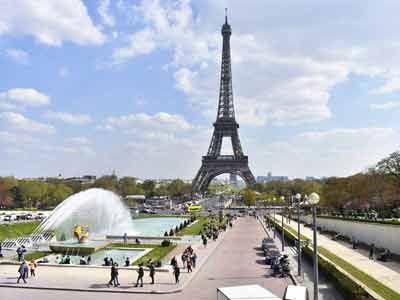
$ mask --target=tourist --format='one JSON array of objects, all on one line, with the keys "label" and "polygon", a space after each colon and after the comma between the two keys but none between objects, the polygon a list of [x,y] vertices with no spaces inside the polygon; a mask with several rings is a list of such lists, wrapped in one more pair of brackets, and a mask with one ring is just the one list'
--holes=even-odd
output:
[{"label": "tourist", "polygon": [[104,259],[104,266],[109,266],[110,264],[109,263],[109,259],[110,258],[106,257]]},{"label": "tourist", "polygon": [[87,260],[87,264],[88,266],[91,262],[91,256],[88,256]]},{"label": "tourist", "polygon": [[114,264],[113,258],[111,258],[109,259],[109,263],[112,267]]},{"label": "tourist", "polygon": [[143,280],[144,272],[143,265],[141,264],[139,264],[138,274],[137,281],[135,287],[138,287],[139,283],[140,280],[141,283],[140,287],[143,287]]},{"label": "tourist", "polygon": [[21,261],[23,262],[21,263],[18,271],[20,275],[18,278],[17,283],[19,283],[21,279],[25,282],[23,283],[27,283],[26,279],[28,276],[29,268],[25,261]]},{"label": "tourist", "polygon": [[175,277],[175,281],[177,285],[179,282],[180,270],[178,266],[175,266],[174,269],[173,273]]},{"label": "tourist", "polygon": [[130,265],[130,261],[129,257],[126,257],[125,263],[125,267],[129,267]]},{"label": "tourist", "polygon": [[189,259],[187,261],[187,267],[188,273],[189,273],[193,271],[192,268],[192,261],[193,260]]},{"label": "tourist", "polygon": [[153,263],[151,263],[149,267],[149,275],[151,279],[151,284],[154,284],[155,268]]},{"label": "tourist", "polygon": [[374,259],[375,246],[373,242],[370,246],[369,255],[369,259],[375,260]]},{"label": "tourist", "polygon": [[67,255],[67,257],[65,259],[64,264],[71,264],[71,259],[69,255]]},{"label": "tourist", "polygon": [[137,244],[141,244],[140,240],[137,238],[135,240],[136,245]]},{"label": "tourist", "polygon": [[204,237],[203,242],[204,247],[207,247],[207,239],[208,238]]},{"label": "tourist", "polygon": [[193,268],[196,268],[197,255],[194,251],[192,255],[191,254],[191,259]]},{"label": "tourist", "polygon": [[26,252],[25,246],[23,245],[19,247],[18,247],[16,251],[18,256],[18,260],[19,262],[23,261],[25,252]]},{"label": "tourist", "polygon": [[116,266],[116,265],[113,264],[111,267],[111,271],[110,274],[111,278],[107,286],[114,285],[114,287],[117,287],[119,285],[118,278],[118,270]]},{"label": "tourist", "polygon": [[170,265],[174,267],[173,268],[177,267],[178,265],[176,257],[174,256],[171,260]]},{"label": "tourist", "polygon": [[[65,262],[65,256],[64,255],[62,256],[61,257],[58,263],[60,264],[64,264]],[[58,256],[56,259],[58,260]]]},{"label": "tourist", "polygon": [[126,232],[125,232],[123,236],[123,241],[125,245],[128,243],[128,236]]},{"label": "tourist", "polygon": [[181,257],[183,268],[184,269],[186,268],[186,264],[188,257],[186,253],[187,253],[185,249],[185,253],[184,251]]},{"label": "tourist", "polygon": [[80,259],[80,265],[86,265],[87,264],[85,259],[83,255]]},{"label": "tourist", "polygon": [[36,273],[35,275],[35,271],[37,267],[37,263],[33,260],[31,260],[30,264],[29,262],[30,275],[31,277],[35,277]]}]

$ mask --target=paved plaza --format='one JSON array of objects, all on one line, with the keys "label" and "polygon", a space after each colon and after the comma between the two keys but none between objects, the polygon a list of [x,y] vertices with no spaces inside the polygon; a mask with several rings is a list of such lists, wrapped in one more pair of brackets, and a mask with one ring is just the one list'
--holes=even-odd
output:
[{"label": "paved plaza", "polygon": [[[216,242],[211,242],[205,250],[201,245],[196,246],[199,259],[199,265],[195,274],[182,273],[182,281],[180,285],[175,285],[172,273],[158,273],[156,277],[157,284],[153,286],[146,284],[142,289],[132,287],[137,274],[135,270],[120,270],[120,278],[121,288],[107,288],[105,284],[109,278],[109,269],[92,269],[49,267],[39,266],[37,278],[30,280],[25,286],[53,288],[87,289],[100,292],[59,291],[39,289],[7,288],[0,288],[0,292],[4,299],[40,299],[81,299],[126,299],[134,297],[138,299],[215,299],[217,287],[250,284],[259,284],[282,297],[286,286],[291,283],[290,279],[269,277],[270,267],[264,264],[264,260],[257,250],[265,233],[262,227],[257,220],[251,217],[239,218],[232,229],[228,231]],[[2,265],[0,273],[0,283],[16,286],[17,266],[8,266]],[[162,292],[175,291],[179,293],[161,295],[153,294],[126,294],[126,291],[150,291],[155,290]],[[112,294],[108,291],[118,291],[123,293]],[[149,282],[148,274],[145,274],[145,280]]]},{"label": "paved plaza", "polygon": [[[400,265],[395,262],[379,262],[375,260],[370,260],[366,250],[359,249],[353,250],[350,244],[342,242],[334,241],[326,236],[318,233],[318,245],[323,247],[369,275],[400,294]],[[301,224],[301,234],[311,239],[313,234],[311,229]],[[285,223],[285,225],[290,227],[297,231],[297,222],[293,220],[289,223]],[[281,223],[281,216],[276,214],[276,221]]]}]

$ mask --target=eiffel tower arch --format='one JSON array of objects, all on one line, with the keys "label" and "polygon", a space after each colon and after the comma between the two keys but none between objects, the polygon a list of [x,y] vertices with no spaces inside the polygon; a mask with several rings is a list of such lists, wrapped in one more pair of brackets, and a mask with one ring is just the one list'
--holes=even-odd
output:
[{"label": "eiffel tower arch", "polygon": [[[213,135],[206,155],[202,157],[202,164],[197,174],[192,183],[192,188],[193,192],[204,193],[213,178],[219,175],[226,173],[238,175],[245,181],[248,186],[255,185],[255,179],[248,165],[248,156],[244,155],[240,141],[238,131],[239,125],[236,121],[233,100],[232,76],[231,65],[230,42],[231,31],[231,27],[228,23],[226,15],[225,22],[222,27],[223,44],[222,53],[221,73],[219,99],[217,117],[213,125],[214,129]],[[233,150],[233,155],[221,155],[221,150],[223,138],[230,138]]]}]

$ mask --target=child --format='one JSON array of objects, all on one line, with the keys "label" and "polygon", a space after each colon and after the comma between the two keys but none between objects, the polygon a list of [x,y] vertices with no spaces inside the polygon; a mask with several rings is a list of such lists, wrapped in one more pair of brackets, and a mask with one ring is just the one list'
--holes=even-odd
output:
[{"label": "child", "polygon": [[35,277],[35,271],[37,267],[37,263],[33,260],[31,260],[30,264],[29,262],[30,275],[31,277]]}]

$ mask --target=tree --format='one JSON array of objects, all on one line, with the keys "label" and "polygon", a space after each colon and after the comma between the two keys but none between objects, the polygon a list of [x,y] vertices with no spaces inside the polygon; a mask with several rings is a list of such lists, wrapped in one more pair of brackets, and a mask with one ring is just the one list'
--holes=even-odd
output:
[{"label": "tree", "polygon": [[17,187],[18,186],[18,182],[16,178],[9,176],[11,177],[1,177],[0,180],[0,207],[4,207],[9,208],[13,206],[14,206],[14,202],[15,198],[12,192],[13,188]]},{"label": "tree", "polygon": [[376,166],[377,171],[383,174],[385,174],[391,177],[395,180],[397,188],[396,194],[395,205],[399,205],[400,203],[399,199],[400,189],[400,152],[398,151],[397,151],[392,153],[387,157],[378,162]]},{"label": "tree", "polygon": [[244,204],[249,207],[252,206],[254,206],[256,202],[256,194],[253,190],[249,189],[246,189],[243,194],[243,196]]},{"label": "tree", "polygon": [[146,197],[150,197],[154,196],[155,192],[156,185],[154,181],[150,180],[145,180],[142,185],[142,187],[145,193]]},{"label": "tree", "polygon": [[117,179],[116,175],[106,175],[99,178],[93,183],[92,187],[102,188],[116,192],[118,191],[118,177]]},{"label": "tree", "polygon": [[[136,178],[132,177],[124,177],[119,180],[119,191],[121,195],[122,196],[133,195],[142,194],[137,192],[139,189],[136,182]],[[142,189],[141,192],[143,192]]]}]

